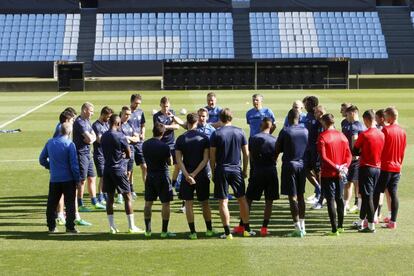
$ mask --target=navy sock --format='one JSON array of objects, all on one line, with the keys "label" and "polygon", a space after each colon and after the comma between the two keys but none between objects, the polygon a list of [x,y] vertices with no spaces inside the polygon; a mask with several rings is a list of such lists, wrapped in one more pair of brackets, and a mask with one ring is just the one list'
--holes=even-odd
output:
[{"label": "navy sock", "polygon": [[96,205],[97,203],[97,198],[96,197],[92,197],[91,200],[92,205]]},{"label": "navy sock", "polygon": [[195,230],[195,226],[194,222],[192,223],[188,223],[190,230],[191,233],[195,233],[196,231]]},{"label": "navy sock", "polygon": [[223,227],[226,235],[229,235],[230,233],[230,228],[228,225]]},{"label": "navy sock", "polygon": [[108,194],[106,193],[104,193],[103,196],[106,202],[108,199]]},{"label": "navy sock", "polygon": [[207,230],[212,230],[212,224],[211,220],[209,221],[205,221],[206,226]]},{"label": "navy sock", "polygon": [[79,208],[81,206],[83,206],[83,199],[81,198],[76,199],[78,200],[78,204]]},{"label": "navy sock", "polygon": [[162,232],[168,232],[168,228],[169,220],[163,220],[162,223]]},{"label": "navy sock", "polygon": [[98,195],[98,202],[102,202],[104,198],[103,199],[103,195],[104,194],[100,193]]},{"label": "navy sock", "polygon": [[317,185],[315,188],[315,197],[319,198],[321,194],[321,189],[320,185]]},{"label": "navy sock", "polygon": [[151,232],[151,219],[145,219],[145,222],[146,232]]}]

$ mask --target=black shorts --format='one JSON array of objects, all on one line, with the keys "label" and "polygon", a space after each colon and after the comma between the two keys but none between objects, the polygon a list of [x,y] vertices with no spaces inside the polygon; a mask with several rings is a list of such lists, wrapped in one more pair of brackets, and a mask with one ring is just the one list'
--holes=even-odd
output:
[{"label": "black shorts", "polygon": [[143,143],[141,141],[134,146],[134,156],[135,164],[138,166],[142,165],[140,164],[145,164],[145,161],[144,156],[142,151],[142,147]]},{"label": "black shorts", "polygon": [[245,183],[242,174],[241,167],[237,170],[232,170],[227,171],[221,168],[218,169],[216,168],[213,180],[214,184],[214,197],[218,199],[224,199],[228,198],[229,190],[229,185],[232,188],[234,196],[237,198],[243,197],[245,194]]},{"label": "black shorts", "polygon": [[185,200],[193,200],[194,198],[194,191],[196,192],[197,200],[200,201],[204,201],[208,199],[210,194],[210,181],[206,170],[200,172],[195,178],[196,183],[194,185],[190,185],[186,180],[183,174],[180,187],[179,194],[180,192],[180,199]]},{"label": "black shorts", "polygon": [[165,203],[169,202],[173,200],[173,193],[171,180],[168,173],[148,173],[145,183],[145,201],[156,201],[159,196],[161,203]]},{"label": "black shorts", "polygon": [[308,158],[307,162],[306,163],[306,167],[307,171],[313,170],[315,173],[319,173],[320,171],[320,159],[316,149],[311,149],[307,151],[306,155]]},{"label": "black shorts", "polygon": [[377,185],[380,175],[380,169],[378,168],[371,167],[367,166],[363,166],[359,168],[359,193],[368,196],[373,195],[375,189]]},{"label": "black shorts", "polygon": [[118,193],[129,193],[130,191],[130,184],[128,180],[126,172],[118,171],[114,171],[110,169],[106,169],[104,170],[103,179],[103,192],[113,194],[114,194],[116,190]]},{"label": "black shorts", "polygon": [[85,180],[89,177],[95,177],[96,175],[93,166],[94,166],[93,161],[90,155],[91,154],[78,154],[79,168],[80,173],[80,177],[81,181]]},{"label": "black shorts", "polygon": [[327,200],[329,200],[333,198],[338,199],[342,199],[343,197],[343,193],[344,185],[343,181],[340,181],[339,177],[322,177],[321,180],[321,187],[322,193]]},{"label": "black shorts", "polygon": [[104,171],[104,161],[105,161],[103,157],[101,156],[96,156],[94,155],[93,157],[95,165],[96,171],[98,177],[103,177]]},{"label": "black shorts", "polygon": [[265,200],[275,200],[279,199],[279,183],[277,175],[277,171],[276,167],[270,167],[266,168],[255,168],[250,176],[246,193],[246,197],[252,200],[260,200],[264,191]]},{"label": "black shorts", "polygon": [[350,165],[348,169],[347,180],[349,182],[354,182],[359,180],[359,160],[353,160]]},{"label": "black shorts", "polygon": [[283,195],[294,196],[298,195],[303,195],[305,192],[306,175],[306,171],[304,167],[295,167],[289,164],[282,164],[281,183],[281,192]]},{"label": "black shorts", "polygon": [[398,188],[398,184],[401,176],[401,172],[390,172],[381,170],[380,172],[380,176],[375,190],[376,193],[384,193],[386,189],[390,192],[397,192]]}]

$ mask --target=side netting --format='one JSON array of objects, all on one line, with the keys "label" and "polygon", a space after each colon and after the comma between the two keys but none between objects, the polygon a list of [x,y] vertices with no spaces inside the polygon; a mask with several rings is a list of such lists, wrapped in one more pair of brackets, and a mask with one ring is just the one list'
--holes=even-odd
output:
[{"label": "side netting", "polygon": [[79,11],[79,0],[0,0],[0,12],[3,13],[49,13],[54,13],[61,12],[66,13]]},{"label": "side netting", "polygon": [[187,12],[196,11],[211,11],[222,12],[231,11],[232,7],[232,3],[231,0],[115,0],[98,0],[98,12],[136,12],[141,11],[150,12],[183,11]]},{"label": "side netting", "polygon": [[251,9],[257,11],[262,11],[267,10],[270,8],[274,10],[281,11],[374,11],[376,8],[376,0],[251,0],[250,5]]}]

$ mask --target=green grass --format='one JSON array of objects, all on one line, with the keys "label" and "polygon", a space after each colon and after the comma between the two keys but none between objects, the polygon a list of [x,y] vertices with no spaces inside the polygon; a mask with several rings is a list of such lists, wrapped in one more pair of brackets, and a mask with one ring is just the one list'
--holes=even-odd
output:
[{"label": "green grass", "polygon": [[[205,275],[246,274],[352,274],[412,274],[414,251],[414,205],[412,180],[414,176],[414,148],[412,143],[414,136],[414,90],[386,90],[330,91],[264,91],[265,105],[273,110],[280,125],[294,100],[312,94],[318,96],[322,105],[335,115],[339,124],[339,109],[342,102],[356,103],[362,111],[369,108],[377,109],[393,104],[400,110],[400,122],[408,132],[408,145],[402,178],[400,184],[400,209],[398,230],[394,231],[379,229],[375,235],[360,234],[350,230],[336,238],[322,236],[330,228],[326,208],[319,211],[307,211],[307,237],[303,239],[284,238],[292,228],[288,204],[285,198],[275,202],[272,219],[269,227],[273,235],[267,238],[236,238],[232,241],[225,241],[214,238],[201,238],[194,242],[186,239],[188,228],[184,214],[176,213],[181,203],[174,201],[169,230],[179,233],[176,239],[160,240],[158,235],[161,227],[160,216],[160,204],[154,205],[153,222],[154,239],[146,240],[142,236],[123,234],[109,236],[105,212],[86,213],[81,216],[93,223],[93,227],[80,227],[82,234],[75,236],[60,235],[50,236],[46,234],[45,217],[45,205],[48,188],[49,173],[38,164],[37,159],[44,144],[52,134],[61,110],[68,106],[74,106],[78,110],[83,102],[89,101],[95,104],[95,120],[102,106],[108,105],[117,110],[129,102],[130,92],[103,92],[69,93],[54,102],[7,126],[6,129],[21,128],[24,132],[17,134],[0,134],[0,274],[73,274],[78,275],[101,274],[173,274],[178,275],[201,274]],[[144,91],[143,96],[143,106],[148,122],[147,127],[151,129],[151,111],[158,108],[159,98],[169,94],[174,109],[179,110],[184,107],[190,111],[204,105],[206,92],[189,91],[182,92]],[[0,93],[0,125],[57,95],[57,93]],[[234,124],[247,130],[244,113],[251,107],[250,101],[253,91],[219,91],[218,96],[220,106],[232,109],[235,114]],[[135,184],[140,196],[134,204],[136,225],[143,227],[143,187],[138,168],[135,168]],[[260,228],[262,218],[263,202],[253,204],[251,223],[255,231]],[[126,232],[127,224],[122,206],[117,206],[115,219],[121,231]],[[196,205],[196,226],[201,237],[205,228],[200,207]],[[217,202],[212,201],[214,227],[221,230]],[[232,225],[237,223],[237,205],[231,201]],[[357,218],[354,214],[345,218],[346,229]],[[313,191],[308,183],[307,195]],[[27,160],[12,162],[9,160]]]}]

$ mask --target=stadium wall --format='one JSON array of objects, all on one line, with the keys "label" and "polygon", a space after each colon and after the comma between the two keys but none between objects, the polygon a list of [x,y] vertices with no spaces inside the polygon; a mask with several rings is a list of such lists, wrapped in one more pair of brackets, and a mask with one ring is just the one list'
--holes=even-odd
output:
[{"label": "stadium wall", "polygon": [[0,0],[0,13],[21,13],[25,12],[36,13],[41,13],[62,12],[66,13],[71,12],[75,12],[80,10],[79,5],[79,0]]},{"label": "stadium wall", "polygon": [[279,11],[374,11],[376,8],[376,0],[251,0],[250,5],[251,9],[256,11],[267,10],[270,8]]}]

